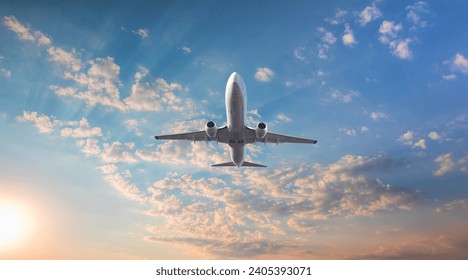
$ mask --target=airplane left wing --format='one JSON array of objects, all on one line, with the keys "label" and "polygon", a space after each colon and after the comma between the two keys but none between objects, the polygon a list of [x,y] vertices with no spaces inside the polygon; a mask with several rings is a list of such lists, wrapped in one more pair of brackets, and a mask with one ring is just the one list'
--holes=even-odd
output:
[{"label": "airplane left wing", "polygon": [[248,137],[246,137],[248,142],[274,143],[278,144],[281,143],[297,143],[312,144],[316,144],[318,141],[314,139],[310,139],[295,137],[284,135],[268,132],[266,133],[265,137],[261,139],[257,138],[255,133],[255,129],[249,128],[247,128],[248,133]]},{"label": "airplane left wing", "polygon": [[223,127],[218,129],[215,137],[209,137],[205,131],[192,132],[176,134],[166,135],[154,136],[158,140],[187,140],[195,142],[198,141],[216,141],[223,142],[226,137],[227,140],[227,127],[225,126]]}]

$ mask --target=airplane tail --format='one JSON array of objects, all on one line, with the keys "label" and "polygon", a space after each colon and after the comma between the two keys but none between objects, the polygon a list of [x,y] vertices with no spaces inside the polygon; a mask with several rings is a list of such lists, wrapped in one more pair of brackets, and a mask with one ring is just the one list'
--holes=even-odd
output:
[{"label": "airplane tail", "polygon": [[[236,165],[232,162],[224,162],[226,163],[214,164],[210,166],[212,167],[235,167]],[[264,165],[258,164],[244,161],[242,165],[242,167],[267,167]]]}]

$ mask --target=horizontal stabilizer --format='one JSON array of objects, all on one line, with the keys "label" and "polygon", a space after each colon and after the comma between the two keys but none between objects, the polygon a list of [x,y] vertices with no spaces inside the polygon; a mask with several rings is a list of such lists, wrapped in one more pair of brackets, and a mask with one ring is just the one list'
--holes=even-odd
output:
[{"label": "horizontal stabilizer", "polygon": [[[212,167],[235,167],[236,165],[232,162],[224,162],[226,163],[214,164],[210,166]],[[259,164],[248,162],[244,162],[242,165],[242,167],[265,167],[267,166]]]}]

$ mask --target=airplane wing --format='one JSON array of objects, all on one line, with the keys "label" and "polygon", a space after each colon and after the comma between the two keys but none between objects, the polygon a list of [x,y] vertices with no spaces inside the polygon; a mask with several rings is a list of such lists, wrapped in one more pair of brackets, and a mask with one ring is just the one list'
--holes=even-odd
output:
[{"label": "airplane wing", "polygon": [[284,135],[268,132],[267,132],[266,136],[262,139],[257,138],[255,133],[255,129],[249,128],[248,126],[247,130],[247,134],[246,141],[251,143],[255,142],[268,143],[277,143],[275,144],[284,143],[297,143],[312,144],[316,144],[318,141],[314,139],[308,139],[295,137]]},{"label": "airplane wing", "polygon": [[187,140],[195,142],[196,141],[217,141],[222,142],[226,141],[227,137],[227,126],[225,126],[220,128],[217,130],[217,134],[215,137],[209,138],[205,131],[191,132],[185,133],[166,135],[154,136],[158,140]]}]

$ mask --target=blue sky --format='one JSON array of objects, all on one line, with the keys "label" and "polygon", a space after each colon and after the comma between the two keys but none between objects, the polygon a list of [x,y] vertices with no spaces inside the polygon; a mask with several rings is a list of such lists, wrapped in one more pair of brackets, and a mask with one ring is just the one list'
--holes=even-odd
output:
[{"label": "blue sky", "polygon": [[[0,246],[0,258],[134,259],[224,259],[228,258],[321,259],[400,259],[467,258],[468,206],[467,96],[468,66],[467,2],[459,1],[143,1],[110,3],[105,1],[19,3],[0,3],[0,128],[3,132],[0,142],[0,203],[20,205],[25,231],[14,241]],[[155,142],[153,135],[203,129],[206,121],[213,120],[220,126],[225,123],[224,90],[227,79],[234,70],[243,76],[248,90],[247,122],[252,126],[263,120],[273,132],[318,139],[318,145],[258,145],[247,148],[247,159],[268,165],[266,169],[211,169],[210,164],[228,161],[228,149],[215,143]]]}]

